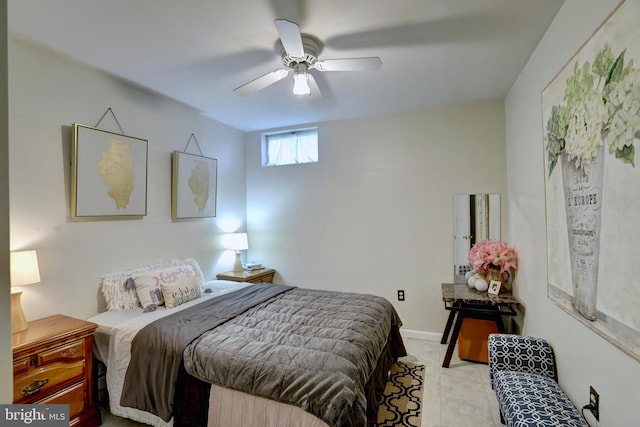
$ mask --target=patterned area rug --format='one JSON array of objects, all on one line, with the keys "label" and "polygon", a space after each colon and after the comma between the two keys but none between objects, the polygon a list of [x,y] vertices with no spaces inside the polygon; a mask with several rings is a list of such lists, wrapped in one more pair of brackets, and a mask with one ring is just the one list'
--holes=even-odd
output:
[{"label": "patterned area rug", "polygon": [[423,392],[425,369],[424,365],[418,365],[407,362],[399,362],[391,366],[391,377],[387,384],[384,392],[383,401],[379,409],[377,427],[396,427],[400,426],[415,427],[420,427],[421,423],[421,412]]}]

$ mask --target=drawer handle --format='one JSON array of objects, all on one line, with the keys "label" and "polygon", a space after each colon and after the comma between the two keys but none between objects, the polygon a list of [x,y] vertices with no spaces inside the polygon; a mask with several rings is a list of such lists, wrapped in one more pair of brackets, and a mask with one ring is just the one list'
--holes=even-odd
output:
[{"label": "drawer handle", "polygon": [[40,391],[48,382],[48,378],[44,378],[43,380],[35,380],[29,385],[22,388],[21,393],[23,395],[32,395]]}]

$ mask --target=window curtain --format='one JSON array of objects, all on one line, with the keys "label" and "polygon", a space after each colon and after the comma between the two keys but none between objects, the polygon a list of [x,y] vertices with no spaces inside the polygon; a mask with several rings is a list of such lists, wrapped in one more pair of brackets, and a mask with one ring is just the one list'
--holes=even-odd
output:
[{"label": "window curtain", "polygon": [[317,150],[317,134],[315,130],[314,131],[269,135],[267,140],[268,142],[268,166],[291,164],[316,162],[318,161]]}]

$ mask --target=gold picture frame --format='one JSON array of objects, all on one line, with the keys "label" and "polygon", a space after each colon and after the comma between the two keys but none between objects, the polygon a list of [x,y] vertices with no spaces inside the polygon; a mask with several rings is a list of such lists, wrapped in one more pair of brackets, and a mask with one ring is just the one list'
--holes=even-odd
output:
[{"label": "gold picture frame", "polygon": [[78,219],[132,218],[145,216],[147,212],[147,178],[148,144],[147,140],[75,123],[72,128],[71,171],[71,217]]},{"label": "gold picture frame", "polygon": [[212,218],[216,216],[217,192],[217,159],[178,151],[173,152],[172,161],[172,219]]}]

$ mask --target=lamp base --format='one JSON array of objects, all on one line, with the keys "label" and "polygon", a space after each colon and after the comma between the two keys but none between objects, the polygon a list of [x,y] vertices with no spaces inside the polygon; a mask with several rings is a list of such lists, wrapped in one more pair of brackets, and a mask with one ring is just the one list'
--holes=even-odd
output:
[{"label": "lamp base", "polygon": [[233,271],[236,272],[242,272],[243,270],[242,264],[241,253],[240,251],[236,251],[235,256],[236,256],[235,261],[233,268]]},{"label": "lamp base", "polygon": [[21,298],[22,290],[11,290],[11,317],[12,333],[20,332],[28,329],[28,323],[22,309],[20,298]]}]

